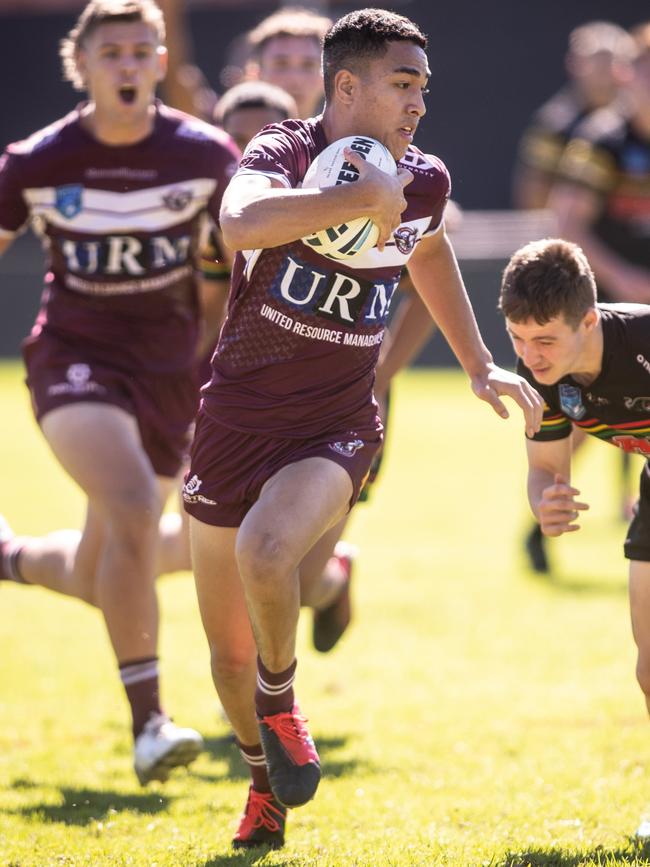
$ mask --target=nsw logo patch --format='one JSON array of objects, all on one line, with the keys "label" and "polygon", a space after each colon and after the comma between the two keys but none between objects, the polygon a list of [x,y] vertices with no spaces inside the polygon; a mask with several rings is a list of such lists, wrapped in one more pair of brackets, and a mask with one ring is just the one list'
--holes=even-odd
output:
[{"label": "nsw logo patch", "polygon": [[563,383],[559,385],[559,392],[560,404],[563,412],[570,417],[574,419],[580,419],[585,414],[586,410],[582,402],[582,396],[580,388],[567,384]]},{"label": "nsw logo patch", "polygon": [[79,214],[82,208],[82,199],[83,187],[79,184],[71,184],[58,187],[55,190],[55,208],[67,219],[72,219]]}]

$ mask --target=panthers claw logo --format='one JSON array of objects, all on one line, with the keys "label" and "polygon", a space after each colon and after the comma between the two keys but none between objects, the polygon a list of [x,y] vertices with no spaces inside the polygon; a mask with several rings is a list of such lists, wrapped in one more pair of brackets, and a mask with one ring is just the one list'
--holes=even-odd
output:
[{"label": "panthers claw logo", "polygon": [[414,248],[417,237],[417,231],[415,228],[407,226],[401,226],[393,234],[397,248],[404,255],[409,254]]}]

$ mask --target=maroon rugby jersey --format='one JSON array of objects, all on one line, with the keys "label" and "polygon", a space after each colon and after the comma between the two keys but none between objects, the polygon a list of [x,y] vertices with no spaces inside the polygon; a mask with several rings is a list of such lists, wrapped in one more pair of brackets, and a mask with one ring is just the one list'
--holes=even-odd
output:
[{"label": "maroon rugby jersey", "polygon": [[94,360],[122,367],[160,372],[180,370],[192,365],[195,349],[198,309],[195,274],[199,225],[207,213],[216,222],[223,192],[238,164],[239,152],[230,138],[223,132],[192,117],[157,103],[153,132],[144,140],[129,146],[104,145],[84,130],[80,122],[81,107],[23,141],[9,145],[0,161],[0,236],[12,236],[31,218],[36,230],[43,234],[49,257],[42,304],[30,341],[45,331],[83,348]]},{"label": "maroon rugby jersey", "polygon": [[[372,394],[375,369],[391,299],[398,284],[401,270],[422,237],[439,229],[450,188],[449,174],[441,161],[410,146],[400,164],[413,172],[414,180],[405,189],[407,204],[401,223],[382,253],[376,247],[346,262],[333,262],[298,241],[277,247],[236,253],[227,317],[213,361],[213,377],[203,390],[203,408],[221,424],[242,431],[261,431],[272,436],[307,438],[316,435],[353,431],[360,436],[375,437],[380,427]],[[289,188],[299,187],[310,163],[328,145],[320,119],[290,120],[266,127],[249,143],[237,174],[261,174],[276,179]]]}]

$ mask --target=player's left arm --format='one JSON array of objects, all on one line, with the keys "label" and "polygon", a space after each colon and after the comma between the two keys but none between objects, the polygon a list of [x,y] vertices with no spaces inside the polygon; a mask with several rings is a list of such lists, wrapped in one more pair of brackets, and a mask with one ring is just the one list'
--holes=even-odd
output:
[{"label": "player's left arm", "polygon": [[497,366],[482,339],[462,278],[454,252],[443,225],[435,233],[422,239],[409,260],[408,269],[414,285],[468,376],[475,395],[489,403],[501,417],[506,418],[510,415],[500,396],[510,396],[524,412],[527,434],[532,435],[540,428],[543,410],[543,400],[534,388],[521,377]]}]

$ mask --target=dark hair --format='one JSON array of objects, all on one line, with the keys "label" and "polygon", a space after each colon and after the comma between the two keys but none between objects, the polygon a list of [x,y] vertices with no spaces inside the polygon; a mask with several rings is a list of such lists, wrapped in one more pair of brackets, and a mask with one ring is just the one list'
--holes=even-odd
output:
[{"label": "dark hair", "polygon": [[254,57],[259,58],[267,44],[274,38],[281,37],[312,38],[320,48],[324,36],[332,24],[332,19],[300,6],[282,8],[264,19],[248,33],[248,42]]},{"label": "dark hair", "polygon": [[383,56],[387,50],[387,43],[394,41],[410,41],[423,49],[427,48],[427,38],[415,23],[405,17],[383,9],[366,8],[349,13],[336,21],[325,36],[323,46],[323,63],[324,85],[326,98],[331,98],[334,79],[338,71],[345,68],[354,71],[365,61]]},{"label": "dark hair", "polygon": [[79,17],[75,25],[65,38],[61,40],[59,54],[62,62],[64,79],[70,81],[76,89],[82,90],[84,85],[77,67],[77,56],[84,43],[99,26],[108,23],[122,23],[143,22],[151,27],[160,43],[163,44],[165,40],[165,27],[163,15],[155,0],[90,0]]},{"label": "dark hair", "polygon": [[571,242],[561,239],[545,239],[529,243],[513,254],[503,274],[498,308],[512,322],[521,323],[531,319],[542,325],[557,317],[561,317],[575,329],[596,302],[596,285],[592,270],[581,248]]},{"label": "dark hair", "polygon": [[233,86],[222,95],[217,104],[214,114],[214,120],[219,126],[223,126],[233,112],[245,109],[267,109],[276,111],[281,119],[285,119],[297,116],[297,109],[295,101],[292,96],[279,87],[263,81],[247,81]]}]

